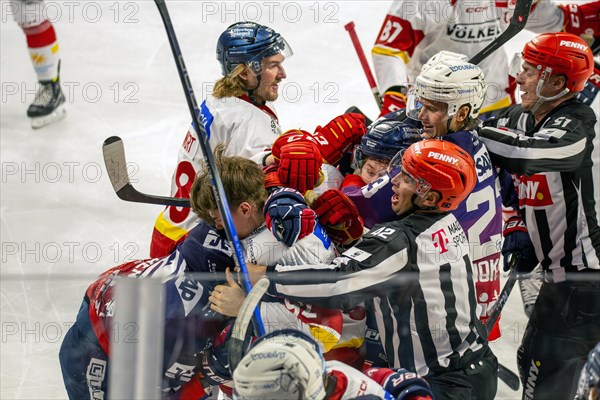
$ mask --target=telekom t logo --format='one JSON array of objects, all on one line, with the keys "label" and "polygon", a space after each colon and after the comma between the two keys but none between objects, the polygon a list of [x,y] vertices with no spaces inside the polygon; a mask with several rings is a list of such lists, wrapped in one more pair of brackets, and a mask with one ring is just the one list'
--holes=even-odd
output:
[{"label": "telekom t logo", "polygon": [[444,229],[440,229],[432,234],[432,241],[435,248],[439,248],[441,249],[440,254],[442,254],[448,251],[448,249],[444,245],[449,243],[449,241],[446,236]]}]

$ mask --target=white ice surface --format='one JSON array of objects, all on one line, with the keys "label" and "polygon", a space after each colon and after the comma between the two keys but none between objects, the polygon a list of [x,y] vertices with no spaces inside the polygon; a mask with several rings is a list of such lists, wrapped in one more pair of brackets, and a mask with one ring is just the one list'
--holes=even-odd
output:
[{"label": "white ice surface", "polygon": [[[67,97],[67,119],[38,130],[31,130],[25,111],[35,95],[35,77],[29,61],[23,32],[12,19],[7,1],[1,1],[1,153],[1,322],[0,399],[66,399],[57,355],[62,338],[74,320],[86,287],[98,273],[126,260],[147,258],[151,231],[160,207],[124,202],[116,197],[104,169],[101,151],[103,139],[116,134],[124,139],[128,160],[133,166],[134,185],[142,192],[167,195],[178,149],[191,120],[161,20],[152,1],[122,1],[50,2],[47,13],[55,25],[61,48],[63,89]],[[209,2],[172,0],[167,3],[199,102],[220,73],[214,50],[218,34],[236,20],[251,19],[272,26],[286,37],[296,54],[285,63],[288,75],[276,105],[282,127],[313,129],[355,104],[373,118],[378,111],[343,24],[353,20],[364,47],[369,52],[390,1],[282,2]],[[513,293],[502,319],[503,338],[492,346],[502,363],[515,370],[515,353],[526,322],[518,293]],[[520,396],[500,383],[497,399],[516,399]],[[524,36],[512,44],[518,48]]]}]

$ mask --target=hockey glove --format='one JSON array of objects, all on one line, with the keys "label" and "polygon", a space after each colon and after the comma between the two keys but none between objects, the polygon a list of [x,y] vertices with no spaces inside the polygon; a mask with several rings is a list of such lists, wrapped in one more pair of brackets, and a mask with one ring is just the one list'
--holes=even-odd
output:
[{"label": "hockey glove", "polygon": [[329,164],[337,166],[345,152],[352,150],[354,145],[360,143],[362,136],[366,133],[365,116],[359,113],[349,113],[338,116],[323,127],[319,126],[317,127],[313,136],[318,144],[324,160]]},{"label": "hockey glove", "polygon": [[588,35],[593,37],[593,39],[600,37],[600,0],[596,0],[585,4],[578,4],[574,2],[569,4],[559,5],[564,15],[564,30],[569,33],[580,35],[585,39],[584,35]]},{"label": "hockey glove", "polygon": [[279,188],[285,186],[279,181],[278,170],[279,166],[276,164],[275,164],[262,168],[265,175],[264,182],[265,189],[270,193],[275,190]]},{"label": "hockey glove", "polygon": [[311,207],[317,214],[321,223],[333,241],[339,244],[346,244],[356,240],[362,236],[364,229],[364,225],[362,220],[354,203],[343,193],[336,189],[331,189],[326,191],[314,200]]},{"label": "hockey glove", "polygon": [[508,219],[505,224],[503,230],[504,241],[502,249],[502,253],[504,260],[504,272],[510,269],[509,264],[510,254],[514,253],[519,254],[519,258],[515,267],[517,271],[526,273],[530,272],[537,266],[539,262],[535,253],[535,250],[524,223],[521,217],[515,216]]},{"label": "hockey glove", "polygon": [[297,190],[302,193],[308,190],[313,190],[320,176],[320,169],[322,165],[322,157],[317,146],[311,142],[298,142],[288,144],[282,147],[281,152],[281,157],[278,170],[278,176],[280,181],[286,186]]},{"label": "hockey glove", "polygon": [[380,384],[385,390],[399,400],[426,399],[433,400],[433,395],[432,391],[426,380],[422,378],[417,374],[402,368],[398,369],[380,368],[369,368],[364,373],[369,377]]},{"label": "hockey glove", "polygon": [[304,198],[299,192],[293,189],[285,188],[281,188],[272,193],[267,200],[264,208],[266,224],[277,240],[289,247],[293,246],[295,242],[309,235],[314,231],[316,223],[316,213],[306,205]]},{"label": "hockey glove", "polygon": [[382,107],[380,112],[379,117],[381,117],[393,112],[406,108],[406,88],[399,86],[393,86],[386,91],[383,96]]}]

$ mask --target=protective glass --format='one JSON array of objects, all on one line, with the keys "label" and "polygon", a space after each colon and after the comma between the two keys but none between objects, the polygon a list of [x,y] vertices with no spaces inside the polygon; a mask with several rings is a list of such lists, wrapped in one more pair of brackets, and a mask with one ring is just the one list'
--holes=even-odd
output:
[{"label": "protective glass", "polygon": [[420,96],[417,95],[414,87],[409,90],[406,101],[406,114],[408,118],[415,120],[419,120],[419,114],[423,106]]},{"label": "protective glass", "polygon": [[279,37],[276,43],[270,46],[254,57],[250,60],[246,62],[247,67],[256,74],[258,74],[262,71],[262,67],[261,63],[264,58],[274,56],[272,55],[280,54],[284,56],[284,59],[287,59],[293,55],[294,53],[291,47],[287,41],[283,37]]},{"label": "protective glass", "polygon": [[402,150],[393,157],[388,167],[388,173],[390,176],[392,183],[402,181],[413,188],[411,189],[420,197],[425,197],[431,188],[431,184],[425,180],[414,176],[402,167],[402,162],[403,156],[406,150]]}]

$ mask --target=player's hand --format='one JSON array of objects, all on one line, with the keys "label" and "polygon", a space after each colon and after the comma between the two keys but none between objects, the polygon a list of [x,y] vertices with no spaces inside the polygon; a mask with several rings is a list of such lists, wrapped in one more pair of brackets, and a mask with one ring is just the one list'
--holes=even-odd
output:
[{"label": "player's hand", "polygon": [[369,368],[364,373],[372,379],[379,383],[385,390],[397,399],[408,400],[412,399],[433,400],[433,395],[431,388],[425,379],[420,377],[417,373],[411,372],[402,368],[397,369],[383,368]]},{"label": "player's hand", "polygon": [[323,127],[318,126],[312,136],[318,144],[323,158],[328,164],[337,165],[345,152],[351,150],[354,145],[360,143],[362,136],[366,133],[367,129],[365,125],[365,115],[358,113],[346,113],[335,118]]},{"label": "player's hand", "polygon": [[382,100],[382,107],[380,112],[379,117],[381,117],[393,112],[406,108],[406,88],[399,86],[395,86],[388,89],[384,94]]},{"label": "player's hand", "polygon": [[249,263],[247,261],[246,265],[250,279],[251,284],[254,285],[261,278],[266,275],[266,266]]},{"label": "player's hand", "polygon": [[600,0],[596,0],[585,4],[579,4],[574,1],[568,4],[563,5],[559,5],[564,15],[564,28],[566,32],[578,35],[587,40],[586,36],[591,38],[591,42],[599,37],[600,37]]},{"label": "player's hand", "polygon": [[306,191],[314,188],[319,179],[322,162],[323,158],[317,145],[309,136],[306,132],[298,130],[286,132],[275,141],[272,148],[272,153],[278,164],[278,176],[279,180],[283,185],[297,190],[302,193]]},{"label": "player's hand", "polygon": [[343,193],[336,189],[331,189],[326,191],[313,202],[311,206],[318,216],[320,222],[334,241],[340,244],[347,244],[358,239],[362,236],[364,229],[364,225],[362,220],[354,203]]},{"label": "player's hand", "polygon": [[263,171],[265,175],[264,182],[265,189],[270,193],[275,190],[279,188],[284,186],[279,179],[278,170],[279,166],[277,164],[273,164],[266,167],[263,167]]},{"label": "player's hand", "polygon": [[213,310],[223,315],[227,316],[236,317],[245,298],[245,294],[244,292],[235,280],[229,268],[227,268],[225,272],[228,285],[218,285],[214,288],[209,297],[210,307]]},{"label": "player's hand", "polygon": [[280,188],[273,192],[266,201],[264,209],[266,224],[277,240],[289,247],[293,246],[295,242],[309,235],[314,231],[316,223],[316,213],[306,205],[304,198],[298,191],[288,188]]},{"label": "player's hand", "polygon": [[539,262],[536,255],[535,250],[523,220],[518,216],[513,216],[508,219],[505,224],[503,230],[504,241],[502,249],[502,253],[504,260],[504,271],[510,270],[509,261],[511,253],[518,254],[519,258],[515,266],[518,272],[531,272],[537,266]]}]

